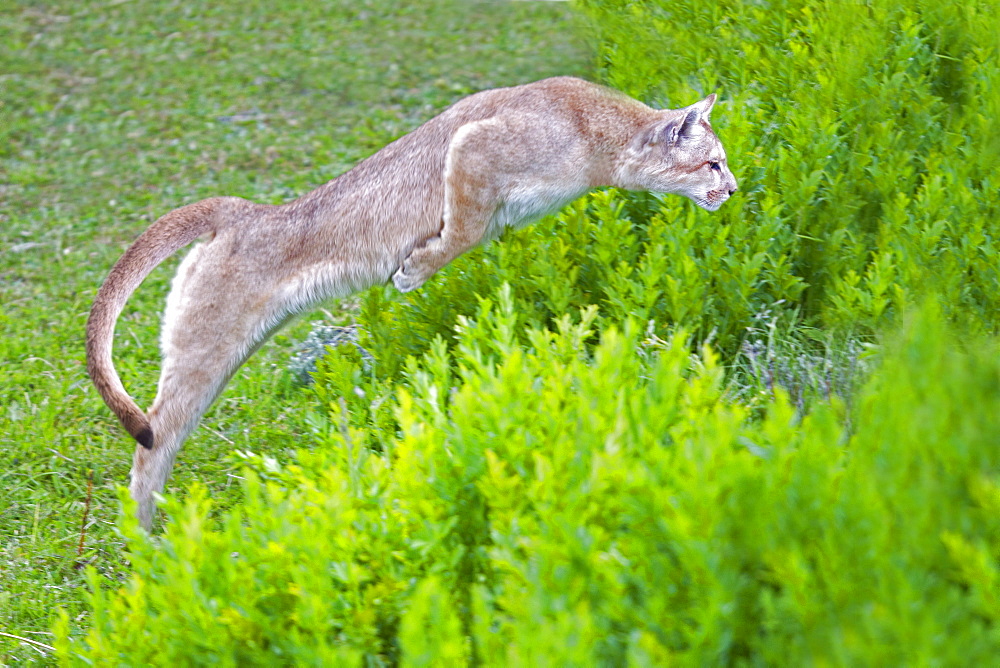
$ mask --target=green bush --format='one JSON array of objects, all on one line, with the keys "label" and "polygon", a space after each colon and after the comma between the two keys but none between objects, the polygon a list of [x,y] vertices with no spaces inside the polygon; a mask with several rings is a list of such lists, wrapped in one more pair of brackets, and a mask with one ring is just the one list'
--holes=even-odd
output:
[{"label": "green bush", "polygon": [[[637,326],[605,330],[591,355],[581,351],[596,317],[593,308],[551,330],[528,329],[526,349],[518,345],[513,328],[520,306],[502,289],[500,303],[482,306],[480,319],[462,321],[454,359],[440,341],[405,370],[409,383],[392,401],[400,433],[389,438],[352,425],[341,401],[328,401],[329,424],[315,450],[300,450],[289,464],[247,454],[246,503],[216,524],[207,519],[211,502],[199,487],[167,507],[173,519],[162,538],[146,538],[126,522],[134,573],[120,592],[104,592],[92,577],[93,625],[84,639],[70,640],[62,623],[59,646],[66,663],[318,664],[335,660],[418,665],[475,657],[489,665],[637,665],[746,663],[799,665],[805,662],[982,665],[1000,652],[997,555],[1000,549],[1000,363],[996,344],[973,345],[962,354],[934,317],[916,320],[862,392],[851,431],[839,402],[822,403],[800,417],[779,390],[762,420],[749,419],[747,409],[722,401],[724,371],[708,347],[693,357],[682,333],[667,341],[645,339]],[[365,379],[325,368],[316,383],[349,397]]]}]

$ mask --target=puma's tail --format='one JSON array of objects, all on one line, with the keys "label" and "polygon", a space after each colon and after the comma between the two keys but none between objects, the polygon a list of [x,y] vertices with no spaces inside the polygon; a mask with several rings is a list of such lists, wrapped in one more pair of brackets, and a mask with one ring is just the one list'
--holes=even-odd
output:
[{"label": "puma's tail", "polygon": [[236,198],[213,198],[204,200],[173,210],[160,218],[132,244],[114,266],[98,292],[90,313],[86,329],[87,370],[99,393],[129,433],[144,447],[152,449],[154,441],[152,430],[148,418],[126,391],[113,365],[112,350],[115,324],[128,298],[152,270],[165,259],[200,236],[217,229],[220,209],[229,200],[241,201]]}]

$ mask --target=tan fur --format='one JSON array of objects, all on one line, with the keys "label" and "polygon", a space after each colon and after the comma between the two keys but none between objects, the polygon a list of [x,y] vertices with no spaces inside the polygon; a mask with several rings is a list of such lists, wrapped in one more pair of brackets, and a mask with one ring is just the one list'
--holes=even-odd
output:
[{"label": "tan fur", "polygon": [[[615,91],[573,78],[562,77],[471,95],[357,165],[352,170],[292,202],[280,206],[262,205],[233,197],[208,199],[172,211],[155,222],[122,256],[99,291],[87,325],[88,371],[102,397],[141,446],[135,450],[130,489],[144,527],[151,525],[154,494],[161,491],[184,439],[238,368],[286,319],[325,298],[345,296],[391,279],[401,291],[415,290],[450,260],[510,226],[521,226],[557,209],[595,187],[605,186],[683,194],[710,211],[718,208],[737,187],[720,143],[707,122],[715,95],[682,110],[654,110]],[[145,415],[124,390],[112,362],[113,329],[127,299],[157,263],[200,236],[205,239],[181,263],[168,298],[162,333],[163,361],[157,396]]]}]

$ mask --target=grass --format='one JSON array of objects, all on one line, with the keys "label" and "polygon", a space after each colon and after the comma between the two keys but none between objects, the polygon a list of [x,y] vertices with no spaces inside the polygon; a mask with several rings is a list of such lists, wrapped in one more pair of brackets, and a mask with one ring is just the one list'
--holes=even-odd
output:
[{"label": "grass", "polygon": [[[160,215],[187,202],[224,193],[272,203],[287,200],[326,181],[459,98],[476,90],[562,74],[586,74],[589,62],[561,3],[404,3],[339,0],[321,3],[120,2],[13,2],[0,10],[0,323],[0,631],[46,643],[54,610],[64,608],[76,625],[85,625],[80,564],[91,564],[109,581],[119,581],[128,568],[114,523],[119,511],[117,491],[126,478],[133,446],[90,385],[84,370],[83,327],[91,300],[114,261],[135,236]],[[201,479],[223,509],[238,499],[233,451],[278,452],[310,433],[310,394],[294,384],[285,365],[317,314],[310,314],[277,336],[237,376],[189,440],[167,492],[178,491]],[[124,382],[141,405],[151,403],[158,372],[157,326],[176,257],[155,271],[133,298],[118,325],[115,360]],[[44,652],[0,636],[0,664],[41,659]],[[333,320],[350,320],[351,303],[328,305]]]}]

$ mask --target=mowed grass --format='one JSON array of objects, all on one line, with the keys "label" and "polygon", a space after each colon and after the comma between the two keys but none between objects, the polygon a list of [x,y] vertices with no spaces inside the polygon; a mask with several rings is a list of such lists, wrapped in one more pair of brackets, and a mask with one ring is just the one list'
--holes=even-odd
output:
[{"label": "mowed grass", "polygon": [[[235,195],[277,204],[323,183],[467,93],[559,74],[587,74],[589,63],[565,4],[557,3],[399,3],[383,0],[304,2],[17,2],[0,7],[0,524],[0,631],[46,643],[54,611],[64,608],[78,626],[85,626],[82,564],[92,564],[110,582],[121,580],[128,568],[115,524],[133,446],[85,377],[83,326],[94,295],[116,258],[143,229],[169,209],[213,195]],[[237,501],[235,450],[277,454],[311,433],[310,392],[294,385],[285,365],[313,319],[350,320],[350,301],[305,316],[266,345],[239,373],[187,443],[167,492],[179,492],[198,479],[206,484],[222,509]],[[177,257],[155,270],[129,303],[118,325],[114,358],[125,385],[142,406],[152,402],[158,371],[158,328],[164,299]],[[44,658],[45,652],[0,636],[0,662],[11,663]]]}]

